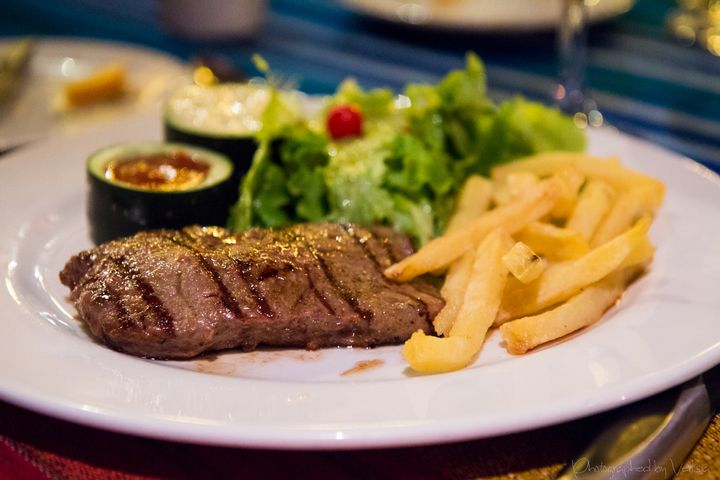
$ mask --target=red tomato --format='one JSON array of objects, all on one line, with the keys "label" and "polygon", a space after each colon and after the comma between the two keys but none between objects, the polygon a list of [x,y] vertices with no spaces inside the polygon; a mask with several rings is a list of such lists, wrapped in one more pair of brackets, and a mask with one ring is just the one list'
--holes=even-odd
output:
[{"label": "red tomato", "polygon": [[346,104],[333,107],[330,111],[327,118],[327,129],[333,139],[339,139],[349,137],[358,136],[362,134],[362,125],[363,121],[362,114],[358,108],[353,105]]}]

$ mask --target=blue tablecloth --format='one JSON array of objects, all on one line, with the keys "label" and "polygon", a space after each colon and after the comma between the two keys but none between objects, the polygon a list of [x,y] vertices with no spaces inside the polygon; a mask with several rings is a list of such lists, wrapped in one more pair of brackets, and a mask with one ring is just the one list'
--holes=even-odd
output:
[{"label": "blue tablecloth", "polygon": [[[252,71],[250,54],[260,52],[277,71],[298,81],[299,88],[309,93],[330,93],[343,78],[353,75],[365,87],[386,86],[398,88],[410,81],[436,81],[449,69],[462,67],[465,51],[477,51],[486,62],[491,94],[497,97],[520,93],[530,98],[547,102],[554,86],[556,67],[554,38],[552,32],[541,34],[465,34],[404,28],[363,18],[328,0],[272,0],[263,32],[253,41],[206,44],[180,40],[164,31],[157,19],[157,2],[147,0],[5,0],[0,17],[0,37],[32,34],[80,36],[119,40],[149,46],[188,59],[200,51],[214,51],[228,55],[237,66]],[[593,26],[590,37],[590,60],[587,76],[592,92],[608,122],[620,129],[686,155],[720,172],[720,58],[699,49],[681,45],[666,32],[665,23],[666,15],[677,5],[671,0],[639,0],[630,12],[605,24]]]}]

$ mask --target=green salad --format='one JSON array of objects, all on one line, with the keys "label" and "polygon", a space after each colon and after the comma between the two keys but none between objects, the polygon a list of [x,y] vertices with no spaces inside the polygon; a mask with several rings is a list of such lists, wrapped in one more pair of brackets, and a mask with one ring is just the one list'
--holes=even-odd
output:
[{"label": "green salad", "polygon": [[409,234],[419,246],[442,232],[453,209],[456,196],[466,178],[473,174],[487,175],[492,166],[534,153],[552,150],[584,150],[585,133],[559,111],[519,97],[497,104],[488,98],[483,64],[475,54],[468,54],[464,70],[451,71],[437,84],[409,84],[401,94],[385,89],[363,90],[353,79],[343,82],[317,115],[307,118],[300,114],[299,107],[278,90],[274,91],[263,116],[263,127],[258,136],[259,146],[250,169],[241,182],[239,200],[231,210],[228,225],[229,230],[240,231],[253,226],[275,227],[293,223],[324,221],[365,224],[382,223]]}]

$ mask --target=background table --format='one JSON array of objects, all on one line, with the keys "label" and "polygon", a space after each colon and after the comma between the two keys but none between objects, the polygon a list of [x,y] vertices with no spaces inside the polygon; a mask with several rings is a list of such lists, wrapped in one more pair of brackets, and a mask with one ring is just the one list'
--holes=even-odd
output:
[{"label": "background table", "polygon": [[[486,61],[490,93],[497,98],[518,93],[537,100],[548,100],[553,89],[556,66],[553,34],[511,35],[465,34],[408,29],[363,18],[328,0],[272,0],[264,31],[254,41],[207,44],[179,40],[165,33],[156,20],[157,2],[149,0],[5,0],[0,17],[0,36],[33,34],[81,36],[119,40],[156,48],[187,59],[202,51],[214,51],[228,55],[237,66],[252,71],[250,55],[259,51],[274,69],[297,80],[299,88],[309,93],[331,93],[342,79],[353,75],[364,87],[387,86],[398,88],[410,81],[436,81],[449,69],[462,67],[465,51],[474,50]],[[684,154],[716,169],[720,169],[720,58],[701,50],[680,45],[665,30],[665,18],[675,4],[672,0],[640,0],[628,14],[612,22],[592,28],[588,81],[594,96],[608,121],[620,129]]]},{"label": "background table", "polygon": [[[159,49],[187,60],[205,51],[226,54],[236,66],[252,73],[251,53],[262,53],[274,70],[293,79],[301,90],[311,93],[330,93],[346,76],[354,76],[364,87],[389,86],[397,89],[408,82],[435,82],[449,69],[462,67],[465,52],[475,50],[486,63],[491,96],[501,98],[520,93],[534,100],[548,101],[555,82],[556,65],[553,33],[519,35],[437,32],[411,29],[363,18],[342,8],[338,3],[322,0],[272,0],[263,32],[252,41],[208,44],[177,39],[163,31],[156,19],[157,2],[146,0],[5,0],[0,11],[0,36],[63,35],[117,40]],[[136,438],[77,426],[0,403],[0,479],[35,478],[464,478],[548,478],[562,463],[571,461],[577,447],[608,419],[604,414],[541,430],[490,439],[439,446],[377,451],[343,452],[276,452],[194,446]],[[632,11],[617,20],[591,28],[588,83],[607,121],[621,130],[646,139],[720,170],[720,59],[698,49],[680,45],[665,32],[665,17],[676,4],[668,0],[640,0]],[[720,422],[717,418],[679,473],[678,478],[701,478],[720,471]]]}]

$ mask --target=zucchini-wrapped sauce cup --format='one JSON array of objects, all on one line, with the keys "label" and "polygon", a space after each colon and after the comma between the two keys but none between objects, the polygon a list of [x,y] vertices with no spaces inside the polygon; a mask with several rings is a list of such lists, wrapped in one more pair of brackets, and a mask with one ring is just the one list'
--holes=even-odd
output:
[{"label": "zucchini-wrapped sauce cup", "polygon": [[105,147],[90,156],[87,163],[88,189],[88,216],[91,238],[97,244],[136,233],[142,230],[165,228],[175,229],[194,224],[209,225],[224,225],[231,205],[236,195],[237,185],[233,180],[234,164],[224,155],[206,149],[183,144],[148,142],[133,144],[118,144]]},{"label": "zucchini-wrapped sauce cup", "polygon": [[214,150],[229,157],[235,165],[235,179],[237,184],[240,178],[250,167],[257,145],[255,136],[262,126],[262,115],[270,99],[271,90],[266,86],[243,83],[224,83],[215,85],[187,85],[174,92],[166,102],[164,113],[164,133],[166,141],[190,144]]}]

